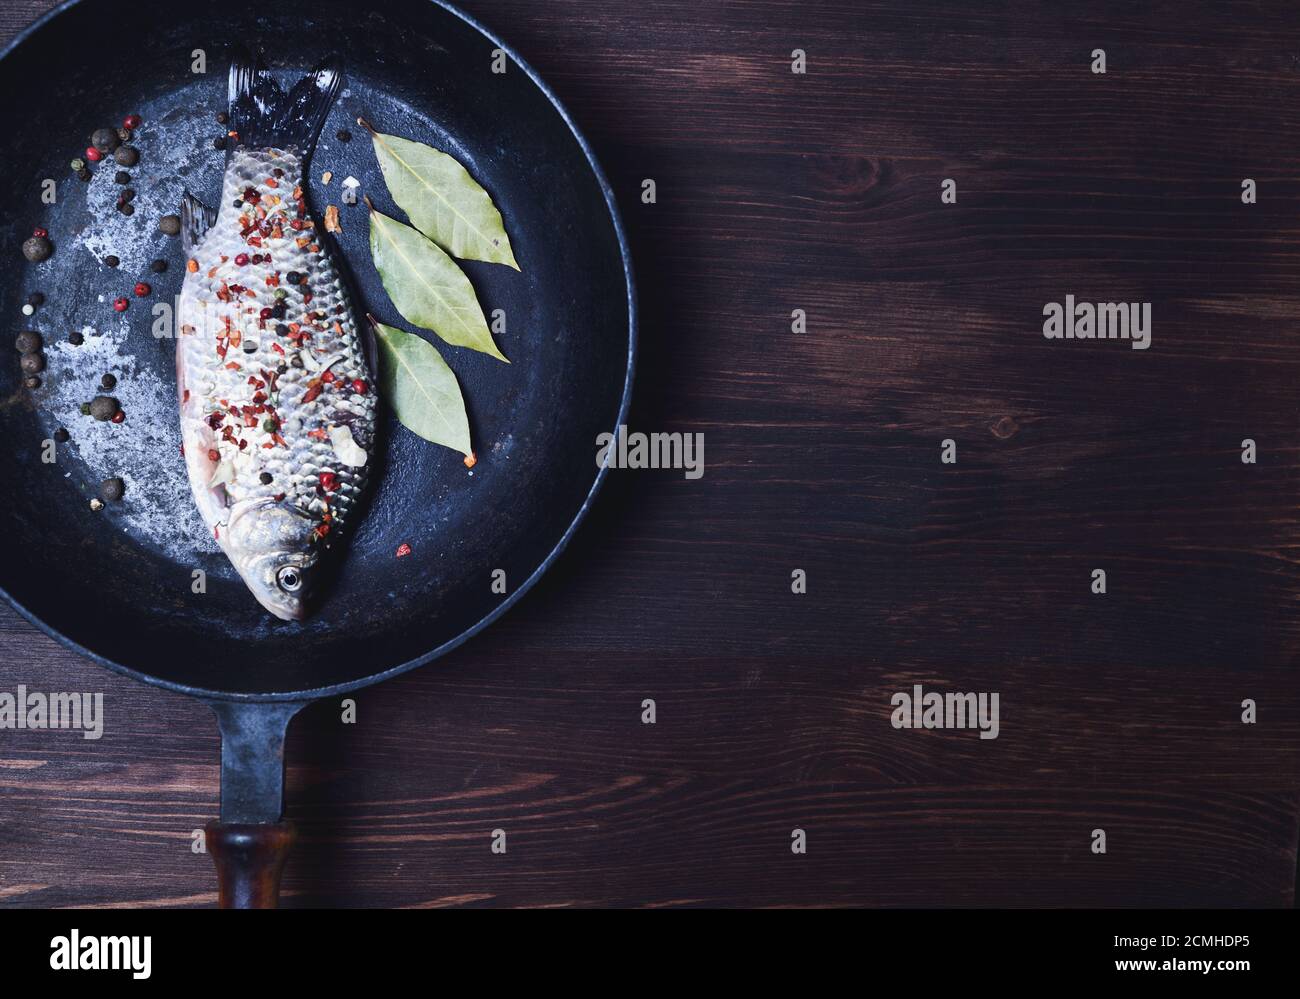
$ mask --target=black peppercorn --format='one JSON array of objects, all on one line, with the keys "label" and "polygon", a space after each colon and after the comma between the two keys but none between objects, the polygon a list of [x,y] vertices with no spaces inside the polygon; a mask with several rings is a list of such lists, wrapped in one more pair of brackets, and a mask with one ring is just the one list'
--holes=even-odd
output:
[{"label": "black peppercorn", "polygon": [[213,147],[218,150],[224,150],[227,145],[227,140],[225,136],[219,136],[213,140]]},{"label": "black peppercorn", "polygon": [[302,280],[302,276],[299,272],[291,271],[286,274],[286,279],[289,284],[294,285],[298,284]]},{"label": "black peppercorn", "polygon": [[30,389],[35,389],[41,387],[41,379],[35,375],[31,375],[24,379],[24,385]]},{"label": "black peppercorn", "polygon": [[129,216],[134,214],[135,209],[133,205],[128,202],[124,202],[119,205],[118,210],[124,215]]},{"label": "black peppercorn", "polygon": [[105,373],[101,379],[101,385],[106,390],[111,390],[117,385],[117,379],[112,373]]},{"label": "black peppercorn", "polygon": [[27,303],[37,308],[45,302],[45,296],[39,292],[34,292],[27,298]]},{"label": "black peppercorn", "polygon": [[122,166],[129,167],[134,166],[138,162],[139,156],[138,150],[134,147],[127,145],[123,145],[118,147],[114,153],[114,158],[117,163]]},{"label": "black peppercorn", "polygon": [[120,478],[114,477],[102,481],[99,490],[99,494],[102,500],[106,502],[115,502],[120,501],[123,497],[125,489],[124,481]]},{"label": "black peppercorn", "polygon": [[216,114],[216,121],[221,124],[225,124],[228,123],[229,119],[227,112],[223,111]]},{"label": "black peppercorn", "polygon": [[75,346],[79,346],[83,344],[84,340],[83,334],[79,331],[75,330],[69,333],[68,340],[69,343]]},{"label": "black peppercorn", "polygon": [[117,171],[114,178],[115,182],[120,185],[125,185],[130,183],[131,179],[131,175],[125,171]]},{"label": "black peppercorn", "polygon": [[262,472],[259,476],[259,481],[264,485],[269,485],[273,480],[271,474],[267,472]]},{"label": "black peppercorn", "polygon": [[136,196],[136,191],[133,189],[128,187],[121,191],[119,197],[124,201],[133,201]]},{"label": "black peppercorn", "polygon": [[118,257],[110,254],[105,257],[103,261],[105,265],[114,268],[118,266],[120,262]]},{"label": "black peppercorn", "polygon": [[156,259],[151,262],[150,267],[151,271],[155,273],[162,273],[166,271],[168,267],[167,261],[163,259]]},{"label": "black peppercorn", "polygon": [[60,427],[54,432],[53,437],[56,442],[65,443],[70,439],[70,433],[64,428]]},{"label": "black peppercorn", "polygon": [[350,132],[346,129],[340,129],[336,134],[337,139],[342,142],[349,142],[352,136]]},{"label": "black peppercorn", "polygon": [[83,182],[88,182],[91,180],[93,175],[89,168],[84,167],[77,171],[76,177]]}]

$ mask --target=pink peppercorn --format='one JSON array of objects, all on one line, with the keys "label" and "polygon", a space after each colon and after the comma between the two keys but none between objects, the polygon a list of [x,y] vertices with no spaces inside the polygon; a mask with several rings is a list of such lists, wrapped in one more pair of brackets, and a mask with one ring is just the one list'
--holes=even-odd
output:
[{"label": "pink peppercorn", "polygon": [[137,114],[130,114],[124,119],[123,124],[125,128],[131,129],[135,129],[139,127],[142,121],[141,117]]},{"label": "pink peppercorn", "polygon": [[145,297],[151,293],[151,286],[145,282],[138,282],[134,287],[134,294],[138,297]]},{"label": "pink peppercorn", "polygon": [[363,379],[355,379],[352,383],[352,387],[353,391],[359,394],[366,394],[368,391],[368,385]]},{"label": "pink peppercorn", "polygon": [[123,312],[127,310],[129,306],[129,300],[124,297],[115,298],[113,305],[114,309],[119,312]]},{"label": "pink peppercorn", "polygon": [[234,258],[234,263],[238,266],[246,266],[249,262],[249,254],[241,253]]}]

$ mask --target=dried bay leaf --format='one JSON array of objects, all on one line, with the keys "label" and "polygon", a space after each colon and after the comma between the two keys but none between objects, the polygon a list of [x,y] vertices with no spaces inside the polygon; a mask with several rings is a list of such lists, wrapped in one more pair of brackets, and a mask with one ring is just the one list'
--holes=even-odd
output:
[{"label": "dried bay leaf", "polygon": [[416,230],[375,210],[367,198],[370,209],[370,245],[373,261],[389,296],[396,308],[408,322],[431,330],[448,343],[480,351],[509,363],[494,343],[471,283],[453,260],[436,245]]},{"label": "dried bay leaf", "polygon": [[452,448],[468,456],[472,453],[468,424],[463,398],[455,375],[434,347],[421,337],[387,325],[368,317],[374,328],[379,349],[381,384],[384,396],[403,425],[426,440]]},{"label": "dried bay leaf", "polygon": [[376,131],[360,117],[357,122],[369,131],[383,176],[393,200],[406,214],[416,228],[454,257],[504,264],[519,271],[500,213],[487,193],[454,157],[421,143]]}]

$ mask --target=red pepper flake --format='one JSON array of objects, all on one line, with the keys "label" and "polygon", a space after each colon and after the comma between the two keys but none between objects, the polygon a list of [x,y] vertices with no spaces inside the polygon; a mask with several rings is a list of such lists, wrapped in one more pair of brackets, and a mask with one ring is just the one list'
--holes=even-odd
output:
[{"label": "red pepper flake", "polygon": [[470,454],[464,457],[463,461],[466,467],[472,469],[477,463],[476,453],[472,452]]},{"label": "red pepper flake", "polygon": [[214,448],[208,450],[208,456],[209,460],[216,462],[220,460],[220,454],[218,450]]},{"label": "red pepper flake", "polygon": [[312,381],[308,387],[301,400],[301,404],[306,404],[315,400],[322,393],[323,387],[319,382]]},{"label": "red pepper flake", "polygon": [[327,432],[322,428],[317,428],[307,432],[307,436],[312,439],[323,441],[328,438]]},{"label": "red pepper flake", "polygon": [[339,486],[337,474],[332,472],[321,472],[319,475],[319,481],[322,488],[329,492],[336,491]]},{"label": "red pepper flake", "polygon": [[284,501],[286,494],[282,492],[277,494],[273,497],[276,502]]},{"label": "red pepper flake", "polygon": [[368,391],[368,383],[361,379],[355,379],[352,383],[352,388],[355,393],[365,395]]},{"label": "red pepper flake", "polygon": [[396,557],[401,558],[410,555],[412,550],[409,544],[403,543],[396,548]]},{"label": "red pepper flake", "polygon": [[199,265],[196,259],[190,258],[187,263],[187,271],[191,273],[196,273],[199,269]]},{"label": "red pepper flake", "polygon": [[182,402],[188,402],[190,395],[190,390],[186,389],[183,392],[183,397]]},{"label": "red pepper flake", "polygon": [[321,381],[327,383],[331,383],[335,381],[336,377],[332,371],[326,370],[321,376]]},{"label": "red pepper flake", "polygon": [[271,346],[273,350],[277,351],[280,355],[284,356],[285,352],[283,348],[277,343],[272,343]]}]

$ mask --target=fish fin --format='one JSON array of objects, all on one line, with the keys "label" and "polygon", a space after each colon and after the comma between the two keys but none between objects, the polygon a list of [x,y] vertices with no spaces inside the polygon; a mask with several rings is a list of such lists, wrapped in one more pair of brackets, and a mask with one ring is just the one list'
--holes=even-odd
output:
[{"label": "fish fin", "polygon": [[287,94],[278,85],[260,57],[241,49],[236,55],[231,65],[228,88],[230,130],[236,133],[238,143],[248,147],[297,148],[304,157],[310,155],[342,81],[342,65],[338,56],[330,55],[295,84]]},{"label": "fish fin", "polygon": [[199,244],[208,230],[216,221],[217,211],[208,207],[186,190],[181,201],[182,241],[186,255],[190,255]]},{"label": "fish fin", "polygon": [[366,313],[366,321],[362,326],[362,333],[361,337],[363,350],[370,373],[372,385],[378,385],[380,377],[379,366],[379,354],[378,339],[375,328],[378,321],[371,314]]}]

